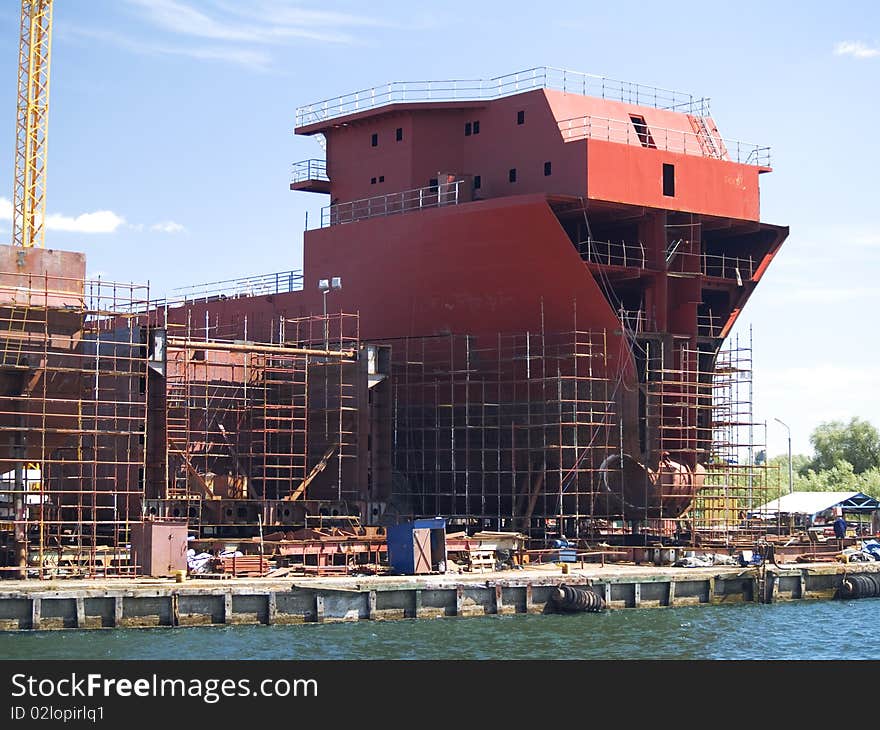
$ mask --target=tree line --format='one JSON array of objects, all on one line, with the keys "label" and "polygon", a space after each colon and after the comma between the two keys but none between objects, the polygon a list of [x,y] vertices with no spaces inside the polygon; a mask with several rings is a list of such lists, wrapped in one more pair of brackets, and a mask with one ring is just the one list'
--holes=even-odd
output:
[{"label": "tree line", "polygon": [[[811,432],[810,441],[813,451],[812,455],[796,454],[792,456],[793,487],[794,491],[857,491],[880,498],[880,433],[870,422],[856,417],[847,422],[835,421],[821,423]],[[788,479],[788,454],[781,454],[767,460],[768,466],[778,466],[781,480],[786,483]],[[756,463],[762,463],[766,458],[761,452],[756,458]]]}]

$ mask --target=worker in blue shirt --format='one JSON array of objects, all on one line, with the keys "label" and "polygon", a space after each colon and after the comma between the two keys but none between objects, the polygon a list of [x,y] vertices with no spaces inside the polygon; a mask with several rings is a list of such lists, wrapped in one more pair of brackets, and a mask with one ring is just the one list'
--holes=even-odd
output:
[{"label": "worker in blue shirt", "polygon": [[838,517],[834,520],[833,524],[834,534],[837,539],[843,539],[846,535],[847,524],[845,519],[844,519],[843,515],[838,515]]}]

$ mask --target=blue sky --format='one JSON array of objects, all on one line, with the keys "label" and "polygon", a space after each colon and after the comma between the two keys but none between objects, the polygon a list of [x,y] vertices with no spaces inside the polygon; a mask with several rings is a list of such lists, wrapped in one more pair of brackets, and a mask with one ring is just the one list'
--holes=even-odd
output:
[{"label": "blue sky", "polygon": [[[749,303],[737,329],[743,341],[751,324],[754,341],[756,417],[767,422],[770,454],[786,450],[785,431],[773,418],[790,423],[795,451],[809,452],[809,433],[820,421],[861,416],[880,426],[880,345],[875,318],[880,257],[877,171],[880,64],[880,6],[870,2],[607,3],[585,2],[310,2],[279,0],[59,0],[55,4],[48,177],[49,247],[86,251],[91,273],[118,280],[149,281],[155,295],[189,284],[300,267],[304,215],[318,213],[324,197],[288,191],[290,163],[322,154],[314,139],[293,136],[295,106],[394,80],[484,78],[541,65],[557,66],[711,96],[713,115],[724,136],[773,146],[774,173],[762,176],[762,220],[791,226],[791,236]],[[18,2],[0,6],[0,88],[6,88],[6,111],[0,117],[0,165],[9,184],[6,194],[0,186],[0,231],[7,232],[12,189],[18,37]]]}]

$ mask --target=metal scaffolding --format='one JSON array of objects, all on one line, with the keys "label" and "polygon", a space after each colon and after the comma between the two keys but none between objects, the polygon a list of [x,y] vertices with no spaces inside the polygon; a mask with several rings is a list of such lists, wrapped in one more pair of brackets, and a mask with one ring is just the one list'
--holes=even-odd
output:
[{"label": "metal scaffolding", "polygon": [[276,334],[277,342],[259,342],[247,339],[247,317],[222,332],[205,317],[203,321],[188,309],[160,313],[167,343],[163,373],[157,377],[150,427],[162,449],[152,458],[145,515],[155,519],[185,519],[198,537],[237,537],[255,535],[262,527],[303,525],[307,514],[320,512],[316,501],[336,503],[336,512],[343,510],[342,504],[358,497],[357,459],[359,346],[357,316],[343,314],[297,319],[282,318],[268,324],[268,330]]},{"label": "metal scaffolding", "polygon": [[[572,331],[565,333],[526,333],[493,337],[457,335],[406,339],[393,343],[394,499],[413,516],[443,516],[463,529],[519,530],[538,540],[561,536],[591,542],[606,540],[676,541],[680,544],[740,539],[750,531],[740,522],[747,510],[765,501],[770,491],[768,470],[754,463],[758,425],[753,423],[751,405],[751,344],[742,348],[738,341],[717,355],[693,349],[686,341],[664,357],[669,348],[641,341],[647,371],[636,389],[607,366],[618,348],[605,332]],[[641,453],[626,448],[625,428],[627,420],[638,421]],[[625,390],[638,390],[638,406],[626,395]]]},{"label": "metal scaffolding", "polygon": [[45,274],[2,272],[0,276],[0,530],[4,570],[21,575],[113,575],[132,571],[125,548],[131,520],[138,518],[143,490],[146,433],[147,357],[136,312],[145,310],[150,296],[146,286]]},{"label": "metal scaffolding", "polygon": [[394,481],[395,498],[420,515],[443,515],[454,524],[501,530],[519,530],[536,535],[554,532],[578,537],[598,511],[596,502],[605,496],[598,489],[607,457],[620,451],[615,391],[620,385],[599,374],[607,365],[607,334],[574,331],[560,334],[530,333],[483,338],[455,336],[407,339],[396,344],[393,359],[395,469],[403,477]]}]

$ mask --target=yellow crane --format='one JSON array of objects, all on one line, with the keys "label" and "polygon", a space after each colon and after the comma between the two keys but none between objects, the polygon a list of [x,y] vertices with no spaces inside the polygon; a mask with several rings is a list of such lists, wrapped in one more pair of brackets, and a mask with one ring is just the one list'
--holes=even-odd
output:
[{"label": "yellow crane", "polygon": [[27,248],[45,245],[46,170],[47,156],[52,17],[53,0],[22,0],[19,57],[13,221],[12,244]]}]

